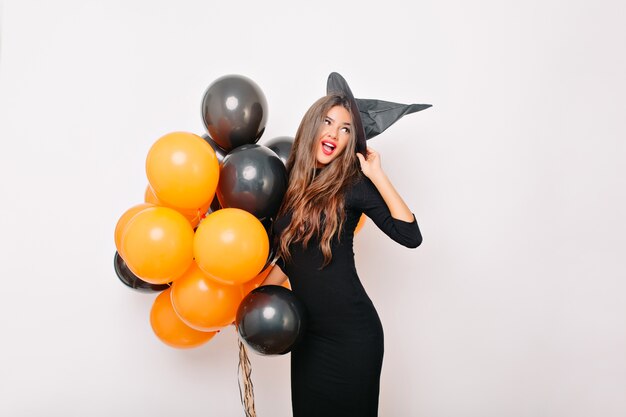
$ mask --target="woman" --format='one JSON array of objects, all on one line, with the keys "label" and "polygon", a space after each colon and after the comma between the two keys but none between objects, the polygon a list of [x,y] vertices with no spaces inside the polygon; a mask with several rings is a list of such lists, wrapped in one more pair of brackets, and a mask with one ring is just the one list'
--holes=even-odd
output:
[{"label": "woman", "polygon": [[281,285],[288,277],[294,293],[304,304],[308,313],[307,329],[300,342],[291,352],[291,375],[293,417],[314,416],[377,416],[379,385],[383,354],[383,331],[378,315],[355,270],[353,247],[354,232],[362,212],[371,218],[377,226],[398,243],[413,248],[420,245],[422,238],[415,218],[382,169],[379,155],[371,149],[358,153],[359,143],[366,144],[354,98],[349,93],[333,93],[318,100],[306,113],[298,129],[287,165],[289,184],[280,212],[274,226],[274,231],[279,240],[279,259],[262,285]]}]

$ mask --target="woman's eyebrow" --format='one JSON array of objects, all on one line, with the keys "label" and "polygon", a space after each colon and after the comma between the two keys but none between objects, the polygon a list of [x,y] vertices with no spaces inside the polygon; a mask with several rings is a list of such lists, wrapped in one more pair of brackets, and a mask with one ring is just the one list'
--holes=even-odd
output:
[{"label": "woman's eyebrow", "polygon": [[[335,122],[335,120],[329,116],[325,116],[326,118],[327,119],[328,119],[333,122]],[[351,123],[347,122],[344,122],[343,125],[346,125],[351,126]]]}]

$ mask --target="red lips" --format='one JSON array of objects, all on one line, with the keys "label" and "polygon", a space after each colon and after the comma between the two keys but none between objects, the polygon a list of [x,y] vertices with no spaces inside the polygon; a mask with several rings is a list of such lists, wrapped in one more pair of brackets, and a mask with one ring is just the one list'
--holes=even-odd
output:
[{"label": "red lips", "polygon": [[322,146],[322,152],[326,155],[330,155],[333,153],[337,146],[334,142],[328,140],[324,140],[321,142]]}]

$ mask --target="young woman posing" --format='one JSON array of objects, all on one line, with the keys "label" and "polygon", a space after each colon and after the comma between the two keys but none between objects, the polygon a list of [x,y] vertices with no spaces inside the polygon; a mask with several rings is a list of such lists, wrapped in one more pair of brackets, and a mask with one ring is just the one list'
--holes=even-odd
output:
[{"label": "young woman posing", "polygon": [[346,83],[347,92],[329,94],[315,102],[305,115],[298,129],[288,163],[289,186],[274,226],[280,258],[262,285],[281,285],[288,277],[294,293],[304,304],[308,314],[308,325],[301,340],[291,352],[291,376],[293,417],[377,416],[380,378],[383,355],[383,331],[377,312],[362,285],[356,272],[353,249],[354,231],[363,212],[389,237],[406,247],[415,248],[421,244],[422,237],[414,216],[383,171],[379,154],[366,146],[364,134],[356,103]]}]

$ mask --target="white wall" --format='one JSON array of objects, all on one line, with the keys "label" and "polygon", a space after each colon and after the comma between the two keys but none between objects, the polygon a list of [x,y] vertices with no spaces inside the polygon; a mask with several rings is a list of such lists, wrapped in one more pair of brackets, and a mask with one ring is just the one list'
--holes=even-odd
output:
[{"label": "white wall", "polygon": [[[144,164],[148,148],[160,136],[176,129],[204,133],[199,108],[204,88],[221,75],[238,72],[254,79],[266,92],[270,112],[265,139],[293,134],[307,106],[324,93],[328,72],[341,71],[358,97],[435,104],[432,109],[406,117],[370,144],[382,153],[384,167],[416,214],[424,235],[424,245],[414,251],[398,247],[369,223],[356,244],[358,269],[383,321],[387,338],[379,415],[447,417],[624,416],[626,412],[626,265],[620,258],[626,250],[626,125],[625,3],[620,1],[441,1],[315,2],[139,1],[6,1],[0,7],[0,173],[1,189],[0,414],[10,416],[89,416],[132,415],[241,416],[236,377],[237,353],[235,332],[230,327],[204,347],[189,351],[174,350],[160,343],[151,332],[148,316],[153,296],[136,293],[119,284],[112,267],[114,224],[125,209],[141,201],[146,183]],[[252,357],[258,416],[290,416],[288,357]]]}]

